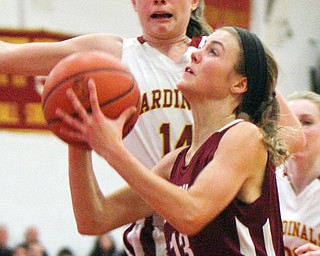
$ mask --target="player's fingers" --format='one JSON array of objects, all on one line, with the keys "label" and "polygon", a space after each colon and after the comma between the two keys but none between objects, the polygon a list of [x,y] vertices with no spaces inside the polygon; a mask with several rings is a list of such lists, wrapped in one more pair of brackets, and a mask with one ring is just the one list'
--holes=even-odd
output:
[{"label": "player's fingers", "polygon": [[70,101],[76,113],[78,114],[79,118],[85,122],[87,122],[88,117],[88,113],[87,112],[81,103],[77,96],[73,91],[73,90],[69,88],[66,92],[67,97],[69,101]]},{"label": "player's fingers", "polygon": [[[308,244],[305,244],[299,247],[295,250],[295,253],[298,255],[320,255],[320,247],[310,243],[306,243]],[[303,254],[303,253],[307,253],[308,254]],[[315,254],[316,253],[318,254]]]},{"label": "player's fingers", "polygon": [[119,117],[118,119],[123,125],[130,120],[137,110],[136,107],[132,107],[134,106],[130,107],[123,111],[123,112]]},{"label": "player's fingers", "polygon": [[98,113],[100,112],[100,108],[97,93],[96,86],[94,81],[91,77],[88,81],[88,87],[90,95],[90,103],[92,111],[92,113]]},{"label": "player's fingers", "polygon": [[63,111],[62,109],[58,108],[57,108],[55,112],[55,115],[59,118],[60,118],[62,122],[66,124],[66,125],[74,130],[81,131],[79,132],[83,131],[84,128],[81,126],[83,126],[81,121],[78,121],[80,120],[76,118]]},{"label": "player's fingers", "polygon": [[85,136],[82,134],[84,133],[74,130],[63,127],[61,127],[60,130],[60,134],[66,136],[66,137],[74,139],[74,140],[86,142]]}]

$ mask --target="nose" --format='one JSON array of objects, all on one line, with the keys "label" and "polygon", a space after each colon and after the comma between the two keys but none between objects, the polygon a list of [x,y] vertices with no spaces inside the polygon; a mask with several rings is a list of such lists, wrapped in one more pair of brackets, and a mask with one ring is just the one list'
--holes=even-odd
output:
[{"label": "nose", "polygon": [[194,51],[191,53],[191,61],[196,63],[200,62],[201,58],[201,49],[198,49]]}]

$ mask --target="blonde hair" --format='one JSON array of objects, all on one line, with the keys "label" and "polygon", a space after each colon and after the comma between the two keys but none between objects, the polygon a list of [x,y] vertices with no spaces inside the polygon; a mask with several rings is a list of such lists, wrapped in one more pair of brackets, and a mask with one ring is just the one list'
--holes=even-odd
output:
[{"label": "blonde hair", "polygon": [[320,95],[314,92],[310,91],[297,91],[295,92],[294,92],[287,97],[288,101],[299,99],[304,99],[309,100],[313,102],[318,106],[320,112]]}]

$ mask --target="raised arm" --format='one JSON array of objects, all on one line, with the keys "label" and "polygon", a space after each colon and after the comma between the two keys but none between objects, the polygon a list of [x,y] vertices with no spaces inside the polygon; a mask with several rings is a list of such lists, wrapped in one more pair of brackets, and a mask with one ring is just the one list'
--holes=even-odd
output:
[{"label": "raised arm", "polygon": [[116,35],[103,33],[92,34],[80,36],[59,42],[39,42],[20,44],[16,44],[0,41],[0,73],[8,74],[31,75],[29,76],[42,75],[47,75],[56,64],[63,58],[77,51],[90,50],[99,50],[107,52],[121,58],[122,48],[122,38]]},{"label": "raised arm", "polygon": [[302,130],[302,127],[299,121],[295,115],[290,109],[288,106],[286,101],[279,90],[277,90],[276,95],[278,96],[276,96],[278,100],[280,109],[280,120],[279,122],[281,126],[285,128],[284,132],[280,132],[281,137],[284,139],[288,146],[288,151],[292,154],[296,153],[304,149],[305,143],[305,138],[304,134]]}]

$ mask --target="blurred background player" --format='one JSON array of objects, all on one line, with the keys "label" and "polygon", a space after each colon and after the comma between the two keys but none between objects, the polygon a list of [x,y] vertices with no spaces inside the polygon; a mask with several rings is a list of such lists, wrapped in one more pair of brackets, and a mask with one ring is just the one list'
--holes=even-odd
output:
[{"label": "blurred background player", "polygon": [[299,91],[288,96],[288,104],[293,113],[296,115],[302,126],[306,141],[305,148],[300,152],[293,154],[285,165],[278,169],[278,182],[282,220],[283,224],[284,242],[286,255],[320,255],[320,195],[320,99],[320,95],[310,91]]}]

